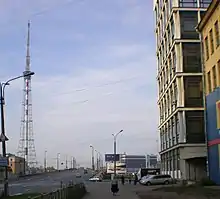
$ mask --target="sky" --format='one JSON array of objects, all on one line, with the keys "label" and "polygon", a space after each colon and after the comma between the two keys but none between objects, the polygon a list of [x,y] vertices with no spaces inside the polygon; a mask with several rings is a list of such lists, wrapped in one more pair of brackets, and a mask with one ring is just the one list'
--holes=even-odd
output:
[{"label": "sky", "polygon": [[[3,83],[8,78],[21,75],[25,67],[27,24],[29,19],[31,23],[31,70],[36,73],[32,78],[32,95],[35,147],[39,163],[43,164],[44,151],[47,150],[48,165],[55,164],[56,153],[61,153],[61,161],[74,156],[80,165],[88,167],[91,163],[91,144],[102,154],[113,152],[113,140],[112,133],[116,133],[123,129],[123,133],[117,138],[117,152],[131,154],[146,154],[158,152],[158,133],[157,129],[158,121],[155,45],[153,10],[153,1],[147,0],[113,0],[109,1],[97,0],[1,0],[0,6],[0,79]],[[6,133],[9,139],[7,143],[7,152],[17,153],[20,133],[20,122],[22,114],[23,80],[19,79],[10,84],[6,90],[6,105],[5,109],[6,123]]]}]

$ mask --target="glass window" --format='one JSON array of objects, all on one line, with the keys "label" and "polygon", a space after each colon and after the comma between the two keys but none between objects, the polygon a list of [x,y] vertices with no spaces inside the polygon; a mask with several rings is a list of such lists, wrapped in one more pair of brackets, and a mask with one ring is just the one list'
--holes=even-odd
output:
[{"label": "glass window", "polygon": [[196,72],[201,72],[202,67],[201,64],[201,57],[200,44],[198,43],[183,43],[183,72],[187,72],[191,73]]},{"label": "glass window", "polygon": [[179,6],[182,7],[197,7],[197,0],[179,0]]},{"label": "glass window", "polygon": [[199,76],[192,76],[188,77],[184,77],[184,81],[185,95],[184,94],[185,106],[188,107],[202,107],[203,105],[203,94],[201,84],[202,86],[202,78]]},{"label": "glass window", "polygon": [[172,41],[174,39],[175,33],[175,31],[174,22],[172,18],[171,23],[171,33]]},{"label": "glass window", "polygon": [[220,86],[220,59],[217,64],[218,78],[218,86]]},{"label": "glass window", "polygon": [[217,82],[216,71],[216,67],[215,65],[212,69],[213,83],[213,88],[214,90],[217,86]]},{"label": "glass window", "polygon": [[212,1],[213,0],[200,0],[200,7],[205,8],[207,8]]},{"label": "glass window", "polygon": [[180,14],[181,31],[181,38],[184,39],[199,39],[199,34],[196,30],[196,26],[198,25],[198,13],[194,11],[181,11]]},{"label": "glass window", "polygon": [[214,44],[213,33],[212,28],[209,32],[210,42],[211,49],[211,53],[215,52],[214,51]]},{"label": "glass window", "polygon": [[204,112],[202,111],[186,111],[186,139],[188,143],[202,143],[205,141],[204,126]]},{"label": "glass window", "polygon": [[206,60],[210,59],[209,58],[209,50],[208,37],[206,37],[205,40],[204,46],[206,54]]},{"label": "glass window", "polygon": [[209,71],[207,74],[207,93],[210,93],[212,89],[211,84],[211,75]]},{"label": "glass window", "polygon": [[216,45],[216,49],[220,44],[220,40],[219,27],[218,21],[216,21],[215,24],[215,35]]},{"label": "glass window", "polygon": [[176,71],[176,58],[175,47],[172,52],[173,66],[174,71]]}]

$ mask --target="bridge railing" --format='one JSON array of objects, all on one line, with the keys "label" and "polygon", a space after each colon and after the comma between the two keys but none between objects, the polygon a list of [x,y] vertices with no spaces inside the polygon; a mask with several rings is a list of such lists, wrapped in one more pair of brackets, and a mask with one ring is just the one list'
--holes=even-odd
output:
[{"label": "bridge railing", "polygon": [[63,186],[61,182],[61,188],[55,191],[49,193],[38,195],[40,196],[31,197],[27,197],[30,199],[74,199],[82,199],[86,193],[87,192],[84,184],[83,183],[79,184],[73,184],[71,181],[68,186]]}]

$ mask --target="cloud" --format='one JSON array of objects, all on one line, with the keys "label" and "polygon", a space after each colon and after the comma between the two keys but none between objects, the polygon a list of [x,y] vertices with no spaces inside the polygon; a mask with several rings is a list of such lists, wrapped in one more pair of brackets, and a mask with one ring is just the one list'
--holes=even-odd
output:
[{"label": "cloud", "polygon": [[[55,164],[56,153],[60,152],[63,160],[67,157],[74,156],[80,164],[90,164],[90,150],[89,145],[93,144],[101,153],[112,152],[112,134],[124,128],[123,134],[118,139],[118,152],[122,152],[144,154],[157,152],[156,140],[158,136],[157,128],[156,81],[156,68],[154,51],[152,51],[152,41],[153,35],[145,40],[145,32],[149,35],[148,27],[143,28],[139,21],[143,20],[143,12],[140,16],[140,4],[144,1],[130,1],[126,4],[126,13],[122,12],[114,16],[109,15],[113,10],[122,8],[118,1],[108,3],[108,9],[102,4],[96,4],[91,7],[91,13],[101,11],[98,16],[104,16],[101,20],[96,17],[91,18],[87,24],[84,15],[75,22],[74,27],[63,28],[57,20],[58,16],[47,14],[35,18],[32,37],[31,50],[32,69],[36,74],[32,79],[33,114],[35,141],[38,160],[42,162],[45,148],[48,152],[48,160],[50,164]],[[10,139],[8,146],[8,151],[16,151],[20,134],[19,129],[22,112],[21,106],[23,81],[17,80],[6,89],[6,113],[7,125],[6,132]],[[11,54],[6,53],[2,55],[6,68],[3,69],[3,77],[15,75],[24,68],[24,52],[12,45],[7,49]],[[26,4],[32,12],[53,4],[42,5],[46,1],[39,1],[38,4]],[[26,32],[24,31],[18,34],[13,32],[12,42],[23,39]],[[80,5],[85,13],[90,3],[85,3]],[[62,20],[69,17],[66,7],[66,14],[61,15]],[[113,26],[112,21],[118,21],[119,29]],[[135,24],[139,29],[131,29]],[[84,28],[91,25],[95,28]],[[4,52],[4,48],[0,48],[0,52]],[[52,22],[52,15],[56,20]],[[110,28],[103,29],[103,25]],[[14,60],[12,64],[7,60]],[[56,1],[53,6],[60,2]],[[138,8],[132,6],[137,4]],[[134,21],[132,16],[136,17]]]}]

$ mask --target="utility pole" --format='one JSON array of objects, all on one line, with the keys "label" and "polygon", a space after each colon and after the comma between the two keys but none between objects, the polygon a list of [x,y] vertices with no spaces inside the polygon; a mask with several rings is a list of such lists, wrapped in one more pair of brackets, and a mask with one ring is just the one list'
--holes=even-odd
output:
[{"label": "utility pole", "polygon": [[68,169],[68,156],[66,154],[66,169]]},{"label": "utility pole", "polygon": [[27,73],[10,79],[4,83],[2,83],[0,82],[0,109],[1,115],[1,129],[0,142],[2,142],[2,152],[3,158],[6,162],[5,169],[4,189],[4,196],[8,196],[9,195],[8,180],[8,161],[6,151],[6,141],[10,140],[6,137],[5,132],[5,121],[4,114],[5,96],[5,88],[7,85],[11,85],[9,83],[12,81],[16,80],[20,78],[29,76],[34,75],[34,72],[29,72]]},{"label": "utility pole", "polygon": [[47,171],[47,150],[45,150],[44,155],[44,169],[46,173]]},{"label": "utility pole", "polygon": [[91,144],[90,146],[92,149],[92,170],[95,171],[95,167],[94,158],[94,150],[95,150],[93,146]]},{"label": "utility pole", "polygon": [[59,159],[60,153],[57,153],[57,170],[59,170]]},{"label": "utility pole", "polygon": [[122,130],[121,130],[116,134],[112,134],[112,135],[114,138],[114,177],[116,177],[116,160],[117,162],[116,157],[116,140],[118,135],[124,131]]}]

